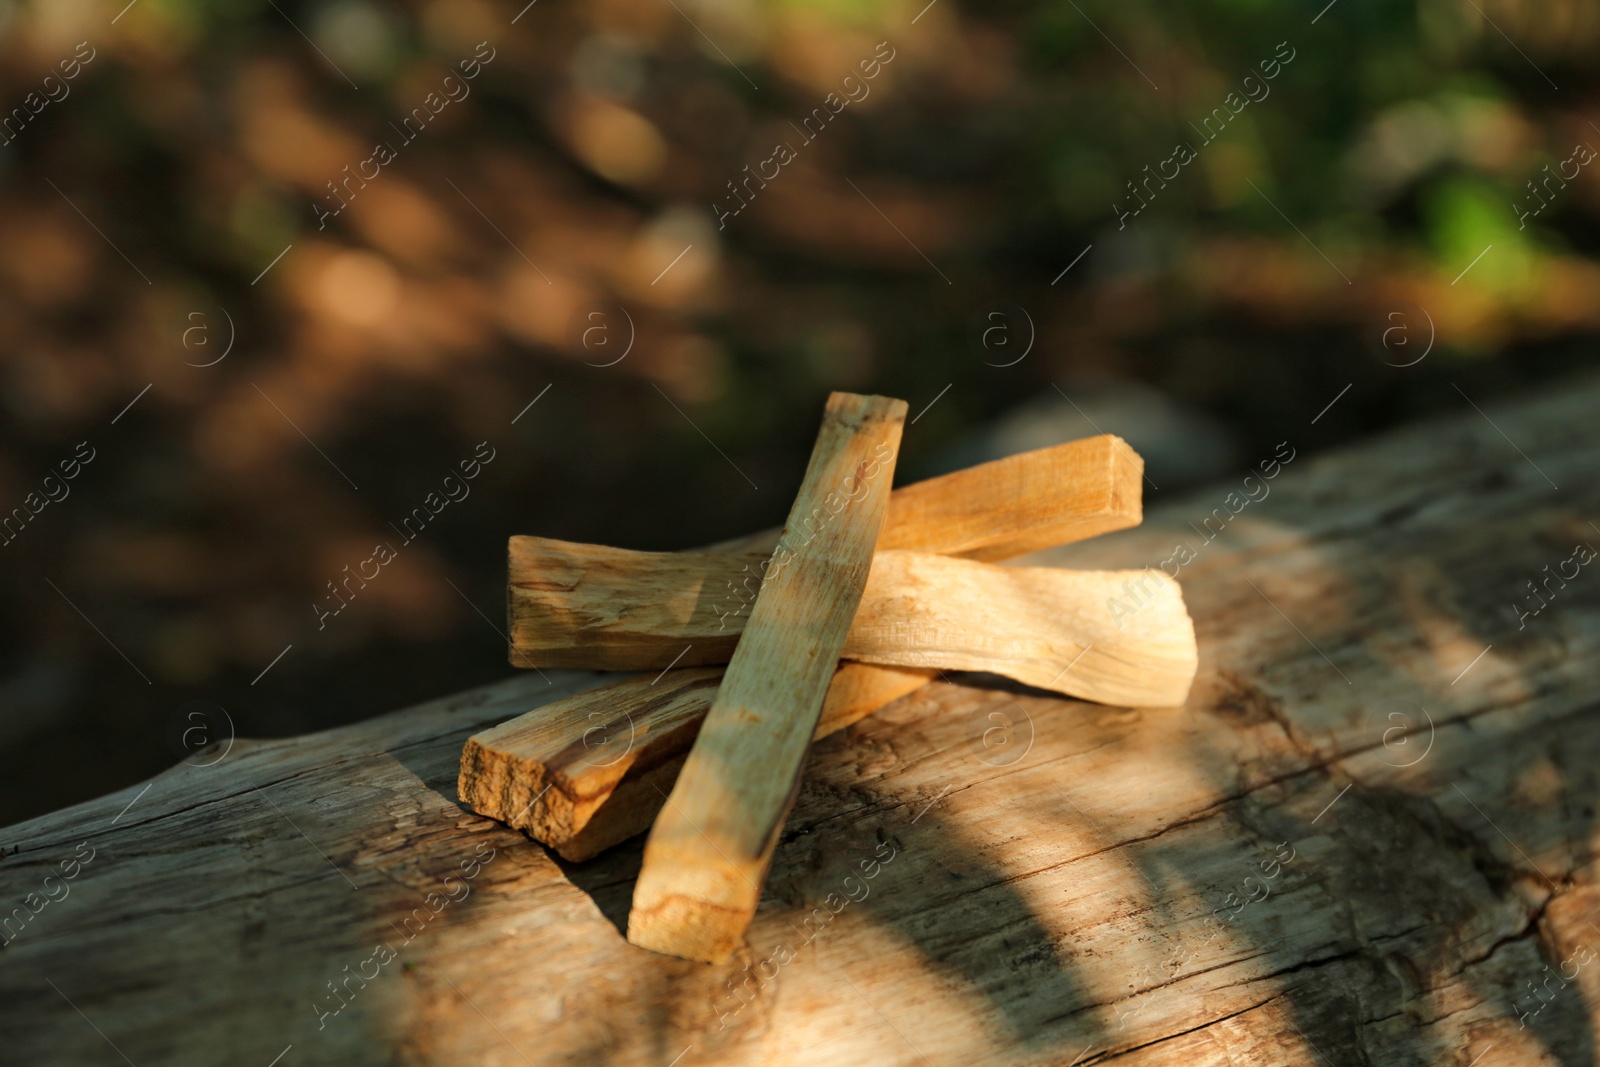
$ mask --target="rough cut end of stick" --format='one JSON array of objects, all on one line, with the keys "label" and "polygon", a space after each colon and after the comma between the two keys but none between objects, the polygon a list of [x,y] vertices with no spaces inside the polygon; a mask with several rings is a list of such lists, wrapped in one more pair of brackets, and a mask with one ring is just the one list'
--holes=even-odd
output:
[{"label": "rough cut end of stick", "polygon": [[[649,829],[671,790],[722,678],[721,668],[672,671],[658,679],[653,676],[629,678],[548,704],[470,737],[463,749],[458,785],[459,798],[474,811],[521,829],[575,863],[583,861]],[[887,704],[923,686],[936,675],[935,670],[873,666],[846,662],[834,674],[813,739],[818,739],[844,729]]]},{"label": "rough cut end of stick", "polygon": [[792,806],[805,760],[840,653],[858,607],[882,524],[906,410],[904,401],[836,393],[830,397],[813,453],[774,558],[711,708],[669,798],[648,839],[629,917],[628,936],[633,943],[681,957],[716,962],[726,959],[741,940],[753,916],[782,824]]},{"label": "rough cut end of stick", "polygon": [[759,893],[754,887],[742,887],[729,880],[739,877],[739,872],[729,870],[716,879],[703,879],[688,893],[666,895],[643,907],[636,898],[629,915],[627,937],[630,943],[657,952],[710,963],[721,963],[729,959],[742,941],[744,932],[755,910]]},{"label": "rough cut end of stick", "polygon": [[[722,675],[720,668],[676,671],[652,685],[647,679],[631,679],[560,700],[474,735],[464,745],[458,780],[458,795],[472,810],[511,825],[548,844],[566,841],[579,833],[625,778],[647,776],[657,764],[690,747]],[[628,699],[618,699],[619,688]]]}]

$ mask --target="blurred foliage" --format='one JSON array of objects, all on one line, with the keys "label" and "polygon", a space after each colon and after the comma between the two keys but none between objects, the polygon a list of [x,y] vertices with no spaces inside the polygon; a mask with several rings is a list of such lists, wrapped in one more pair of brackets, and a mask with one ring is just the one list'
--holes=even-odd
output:
[{"label": "blurred foliage", "polygon": [[[1291,436],[1311,449],[1461,400],[1550,375],[1579,361],[1600,322],[1596,167],[1555,188],[1535,220],[1518,225],[1541,169],[1600,139],[1591,57],[1600,41],[1600,8],[1577,0],[1300,4],[1226,0],[1167,4],[666,0],[376,2],[39,0],[0,4],[0,106],[13,110],[0,153],[0,507],[16,507],[81,440],[98,458],[10,542],[0,678],[0,819],[10,820],[122,785],[172,762],[164,727],[188,698],[222,703],[245,736],[285,735],[369,715],[500,675],[504,537],[517,531],[659,549],[713,541],[782,519],[827,389],[883,391],[928,409],[907,436],[903,471],[926,469],[958,437],[1062,382],[1141,381],[1221,420],[1249,447]],[[483,440],[497,451],[480,479],[323,629],[311,607]],[[997,299],[1028,309],[1038,335],[1028,359],[1003,369],[972,343],[972,321]],[[1396,370],[1380,343],[1392,311],[1425,308],[1439,335],[1426,363]],[[1295,55],[1209,144],[1197,128],[1282,47]],[[1199,151],[1124,227],[1114,206],[1181,141]],[[720,225],[716,208],[779,144],[796,155]],[[810,136],[800,126],[832,93],[857,97]],[[382,141],[396,154],[374,177],[347,181]],[[1314,428],[1306,420],[1349,381],[1358,387]],[[483,41],[493,56],[470,81],[460,71]],[[409,141],[398,127],[421,106],[426,126]],[[76,752],[71,778],[40,747]],[[95,57],[63,82],[80,41]],[[862,76],[882,41],[894,57]]]}]

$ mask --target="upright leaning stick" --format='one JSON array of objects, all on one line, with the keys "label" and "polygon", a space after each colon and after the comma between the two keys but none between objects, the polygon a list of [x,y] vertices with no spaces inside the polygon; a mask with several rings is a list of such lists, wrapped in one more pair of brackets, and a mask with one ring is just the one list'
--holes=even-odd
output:
[{"label": "upright leaning stick", "polygon": [[731,955],[753,917],[779,833],[792,804],[823,701],[863,592],[883,522],[906,409],[904,401],[837,393],[830,397],[806,474],[745,629],[684,768],[649,836],[629,918],[628,939],[639,946],[687,958],[719,963]]}]

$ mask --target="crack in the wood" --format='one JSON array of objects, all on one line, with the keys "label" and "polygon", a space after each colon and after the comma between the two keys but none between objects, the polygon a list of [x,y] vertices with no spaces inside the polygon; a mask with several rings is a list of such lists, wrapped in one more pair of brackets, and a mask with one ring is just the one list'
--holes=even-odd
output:
[{"label": "crack in the wood", "polygon": [[1204,1030],[1233,1018],[1258,1010],[1283,998],[1293,991],[1278,992],[1258,1003],[1225,1014],[1216,1018],[1181,1031],[1122,1049],[1116,1050],[1106,1050],[1108,1054],[1102,1057],[1093,1057],[1083,1061],[1083,1067],[1096,1063],[1103,1063],[1194,1033]]},{"label": "crack in the wood", "polygon": [[1484,952],[1474,957],[1463,956],[1460,969],[1488,963],[1503,947],[1529,939],[1542,940],[1539,936],[1539,927],[1550,905],[1559,894],[1553,893],[1535,907],[1525,920],[1521,928],[1492,942]]}]

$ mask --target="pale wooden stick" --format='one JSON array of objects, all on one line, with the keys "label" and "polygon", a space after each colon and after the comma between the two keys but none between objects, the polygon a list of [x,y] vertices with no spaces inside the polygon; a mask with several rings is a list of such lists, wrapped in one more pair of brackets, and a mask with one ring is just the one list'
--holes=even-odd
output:
[{"label": "pale wooden stick", "polygon": [[[548,704],[470,737],[463,749],[458,787],[461,800],[475,811],[525,831],[571,861],[582,861],[649,829],[677,777],[724,673],[720,666],[636,676]],[[937,673],[933,670],[879,667],[845,661],[834,674],[813,739],[820,739],[846,728],[886,704],[923,686]]]},{"label": "pale wooden stick", "polygon": [[461,799],[474,810],[522,829],[570,859],[580,858],[559,847],[579,833],[627,775],[637,780],[665,761],[683,762],[724,675],[722,668],[697,668],[628,679],[571,696],[473,735],[464,746],[458,785]]},{"label": "pale wooden stick", "polygon": [[[776,531],[766,531],[701,552],[640,553],[517,535],[508,544],[509,662],[516,667],[577,666],[641,669],[728,662],[776,539]],[[878,549],[902,549],[996,560],[1137,525],[1142,517],[1142,459],[1119,437],[1103,435],[1016,455],[896,489]],[[604,648],[607,659],[595,660],[594,651]]]},{"label": "pale wooden stick", "polygon": [[[1197,666],[1196,638],[1177,582],[1158,571],[1090,572],[1013,568],[920,554],[879,552],[843,653],[851,658],[915,667],[986,671],[1081,698],[1126,706],[1173,706],[1183,703]],[[469,739],[463,757],[459,795],[476,811],[525,829],[569,859],[582,861],[648,827],[712,700],[716,669],[696,668],[624,680],[536,710]],[[845,663],[830,688],[816,737],[826,736],[925,684],[931,670],[914,673]],[[679,676],[689,689],[681,700],[676,697]]]},{"label": "pale wooden stick", "polygon": [[[1052,662],[1050,645],[1061,638],[1078,639],[1075,651],[1099,640],[1105,657],[1113,645],[1128,658],[1126,670],[1113,678],[1089,661],[1063,691],[1092,701],[1133,706],[1167,706],[1181,703],[1192,671],[1193,634],[1175,582],[1160,572],[1077,572],[1015,569],[927,554],[879,551],[845,657],[883,665],[993,671],[1047,689],[1064,662]],[[716,600],[690,591],[722,588],[741,573],[753,573],[765,557],[717,552],[649,553],[524,537],[515,551],[525,572],[546,575],[544,583],[525,583],[514,597],[516,656],[538,666],[620,670],[697,666],[727,662],[738,645],[748,613],[731,614]],[[1163,610],[1136,608],[1143,587]],[[1117,615],[1107,605],[1121,597],[1127,614]],[[1131,657],[1153,656],[1148,671]]]},{"label": "pale wooden stick", "polygon": [[[1183,704],[1198,665],[1194,629],[1177,582],[1161,571],[1072,571],[1047,568],[1013,568],[935,555],[893,551],[877,553],[860,609],[842,653],[852,660],[890,665],[992,672],[1041,688],[1100,703],[1137,707],[1167,707]],[[1125,610],[1112,610],[1118,600]]]},{"label": "pale wooden stick", "polygon": [[628,941],[656,951],[711,962],[727,960],[753,917],[778,836],[792,803],[825,696],[864,589],[883,522],[906,409],[904,401],[836,393],[830,397],[805,476],[747,625],[687,760],[647,840],[628,925]]},{"label": "pale wooden stick", "polygon": [[645,552],[526,536],[512,537],[509,548],[511,581],[509,602],[511,662],[527,667],[578,667],[614,670],[679,668],[728,663],[744,629],[771,553],[703,551]]},{"label": "pale wooden stick", "polygon": [[[553,702],[469,740],[463,755],[458,794],[473,810],[524,829],[569,860],[584,860],[650,827],[694,737],[680,729],[677,711],[689,711],[696,729],[710,703],[710,690],[698,689],[698,706],[670,710],[661,701],[662,688],[678,671],[612,683],[574,700]],[[1143,460],[1118,437],[1103,435],[1016,455],[895,490],[880,547],[891,537],[895,546],[991,559],[1137,525],[1141,519]],[[935,671],[841,663],[825,701],[816,737],[840,730],[926,683]],[[727,551],[770,552],[781,530],[770,530],[715,546]],[[626,755],[618,761],[616,734],[593,729],[596,720],[610,716],[627,725]],[[515,626],[518,575],[533,581],[538,573],[520,565],[515,537],[511,555],[513,632]],[[590,751],[603,743],[614,746],[604,753]]]},{"label": "pale wooden stick", "polygon": [[[1194,668],[1194,637],[1177,582],[1158,570],[1097,572],[1013,568],[925,553],[878,551],[858,613],[842,652],[847,659],[890,666],[988,671],[1088,700],[1127,706],[1170,706],[1182,703]],[[518,652],[540,666],[622,670],[728,662],[738,646],[748,616],[728,617],[703,610],[703,601],[664,592],[711,584],[748,556],[719,553],[647,553],[523,537],[524,561],[551,575],[561,609],[530,612],[519,633]],[[624,613],[609,609],[635,589],[660,591]],[[1097,647],[1080,669],[1062,676],[1066,660],[1092,645]],[[580,571],[576,584],[555,576]],[[525,604],[545,592],[529,589]]]},{"label": "pale wooden stick", "polygon": [[[1020,453],[907,485],[893,491],[878,548],[920,551],[992,561],[1011,558],[1138,525],[1142,519],[1143,458],[1117,435],[1104,434]],[[771,529],[709,546],[718,551],[771,551],[781,531]]]}]

